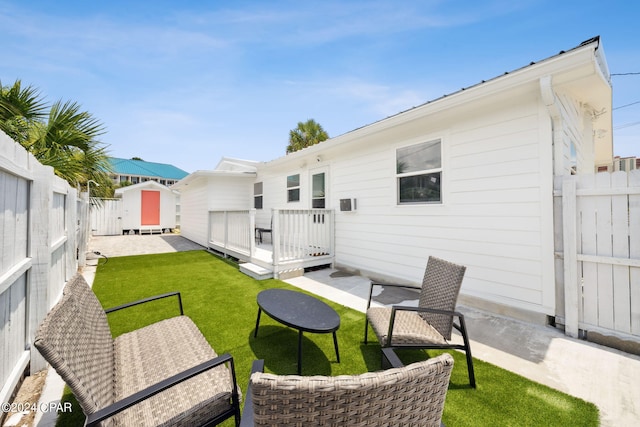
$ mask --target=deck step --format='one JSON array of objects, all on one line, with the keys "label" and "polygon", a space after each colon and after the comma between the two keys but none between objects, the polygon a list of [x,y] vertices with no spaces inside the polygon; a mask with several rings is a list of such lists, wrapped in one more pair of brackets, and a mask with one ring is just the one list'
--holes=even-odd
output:
[{"label": "deck step", "polygon": [[150,234],[152,235],[156,233],[159,234],[163,234],[163,231],[165,231],[161,228],[146,228],[142,229],[142,227],[139,231],[140,235],[145,234]]},{"label": "deck step", "polygon": [[269,279],[274,277],[273,270],[268,269],[257,265],[252,263],[242,263],[239,267],[241,272],[252,277],[257,280],[264,280]]}]

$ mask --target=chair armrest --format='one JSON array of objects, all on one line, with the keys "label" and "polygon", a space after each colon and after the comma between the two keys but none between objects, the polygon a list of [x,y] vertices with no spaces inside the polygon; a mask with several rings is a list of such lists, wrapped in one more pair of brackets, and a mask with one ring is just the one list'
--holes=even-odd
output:
[{"label": "chair armrest", "polygon": [[175,296],[177,296],[179,305],[180,313],[182,315],[184,314],[183,311],[181,296],[180,292],[172,292],[164,294],[158,295],[135,301],[114,307],[107,309],[105,309],[105,313],[109,313],[134,306],[164,298]]},{"label": "chair armrest", "polygon": [[390,283],[376,282],[372,281],[370,285],[370,289],[369,294],[367,305],[367,309],[369,308],[371,303],[373,290],[374,286],[390,287],[410,289],[416,290],[420,290],[422,288],[421,287],[413,285],[405,284],[396,284]]},{"label": "chair armrest", "polygon": [[419,286],[408,284],[384,283],[386,282],[371,282],[372,287],[373,286],[382,286],[395,287],[412,289],[419,290],[422,288]]},{"label": "chair armrest", "polygon": [[[251,391],[251,382],[249,382],[246,393],[245,402],[242,416],[241,418],[240,427],[254,427],[253,407]],[[251,371],[250,375],[256,372],[264,372],[264,362],[263,358],[258,360],[254,360]]]},{"label": "chair armrest", "polygon": [[448,315],[454,317],[465,317],[462,313],[456,311],[452,311],[430,308],[426,307],[404,306],[392,306],[392,319],[395,315],[395,311],[409,311],[424,312],[436,314]]},{"label": "chair armrest", "polygon": [[182,382],[211,369],[226,363],[230,363],[233,386],[233,399],[238,402],[236,378],[234,365],[232,356],[229,354],[225,354],[209,360],[163,380],[142,390],[124,398],[97,411],[87,417],[85,426],[93,426],[106,419],[132,406]]}]

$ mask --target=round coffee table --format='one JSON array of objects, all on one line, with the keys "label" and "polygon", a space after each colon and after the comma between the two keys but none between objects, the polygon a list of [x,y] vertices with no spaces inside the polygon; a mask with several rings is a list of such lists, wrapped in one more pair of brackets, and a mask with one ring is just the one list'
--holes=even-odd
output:
[{"label": "round coffee table", "polygon": [[340,361],[336,333],[340,325],[340,318],[336,311],[327,304],[312,296],[296,291],[281,289],[270,289],[260,292],[257,297],[258,312],[254,337],[257,336],[261,312],[263,311],[271,318],[284,325],[298,330],[298,374],[301,374],[302,337],[304,332],[317,333],[332,333],[338,364]]}]

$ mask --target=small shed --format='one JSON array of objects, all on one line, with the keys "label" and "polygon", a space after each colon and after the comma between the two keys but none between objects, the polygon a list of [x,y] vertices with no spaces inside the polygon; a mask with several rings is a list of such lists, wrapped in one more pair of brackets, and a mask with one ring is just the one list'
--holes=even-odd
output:
[{"label": "small shed", "polygon": [[161,233],[173,230],[176,226],[176,218],[177,196],[175,192],[167,187],[154,181],[147,181],[142,183],[120,188],[115,191],[115,195],[122,198],[122,230],[123,234]]}]

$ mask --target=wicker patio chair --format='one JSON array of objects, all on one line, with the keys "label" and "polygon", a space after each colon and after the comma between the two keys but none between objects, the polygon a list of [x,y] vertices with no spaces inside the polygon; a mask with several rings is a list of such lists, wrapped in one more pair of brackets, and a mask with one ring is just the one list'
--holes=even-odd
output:
[{"label": "wicker patio chair", "polygon": [[[236,382],[233,358],[227,354],[218,357],[192,320],[182,314],[182,305],[179,293],[166,294],[127,304],[105,311],[83,277],[79,273],[66,284],[62,298],[48,314],[38,329],[34,342],[35,346],[71,389],[86,416],[86,425],[159,426],[181,426],[214,425],[235,415],[236,425],[240,422],[240,397]],[[106,313],[167,297],[178,297],[181,315],[167,319],[113,338],[107,320]]]},{"label": "wicker patio chair", "polygon": [[[411,286],[392,284],[371,283],[366,315],[364,342],[368,342],[368,328],[369,322],[382,347],[432,349],[459,349],[465,351],[470,385],[475,388],[476,383],[470,346],[463,313],[454,311],[466,267],[434,257],[429,257],[420,293],[418,307],[401,306],[383,307],[370,307],[374,286],[410,288],[417,289]],[[461,333],[463,344],[451,343],[451,335],[454,327]],[[454,318],[458,318],[458,323],[454,322]]]},{"label": "wicker patio chair", "polygon": [[436,358],[404,366],[390,348],[386,349],[388,360],[395,367],[383,371],[366,373],[361,375],[321,376],[276,375],[262,372],[264,365],[262,360],[254,362],[242,419],[241,427],[258,426],[347,426],[351,427],[366,426],[370,427],[383,426],[440,426],[454,358],[446,353]]}]

